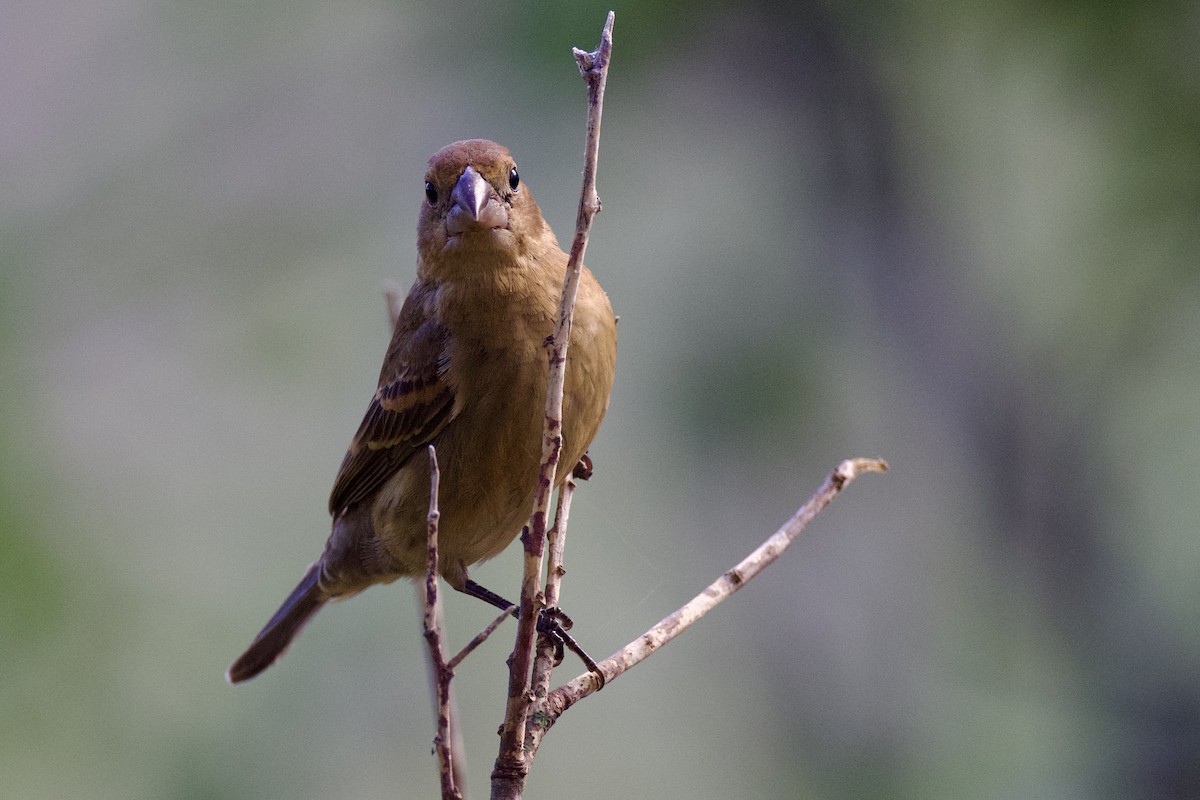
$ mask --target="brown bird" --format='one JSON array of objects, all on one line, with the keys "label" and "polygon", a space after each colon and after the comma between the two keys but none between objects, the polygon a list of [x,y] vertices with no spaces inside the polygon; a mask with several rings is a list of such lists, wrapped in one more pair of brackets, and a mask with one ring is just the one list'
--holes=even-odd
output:
[{"label": "brown bird", "polygon": [[[468,567],[500,553],[519,533],[531,513],[541,452],[548,364],[545,341],[552,331],[568,261],[507,150],[494,142],[476,139],[449,144],[430,159],[419,220],[417,277],[402,307],[381,370],[378,387],[336,477],[329,504],[333,528],[322,555],[226,676],[232,684],[252,678],[277,660],[308,620],[328,601],[351,596],[372,585],[424,574],[429,490],[428,444],[436,445],[440,468],[440,572],[451,587],[496,603],[496,596],[468,579]],[[607,408],[616,359],[616,324],[609,300],[591,272],[582,268],[565,373],[562,450],[555,485],[565,480],[594,438]]]}]

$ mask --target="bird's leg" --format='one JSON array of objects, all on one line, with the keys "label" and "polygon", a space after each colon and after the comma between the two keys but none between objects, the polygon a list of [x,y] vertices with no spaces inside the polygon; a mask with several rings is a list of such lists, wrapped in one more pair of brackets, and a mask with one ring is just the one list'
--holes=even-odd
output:
[{"label": "bird's leg", "polygon": [[501,610],[510,610],[514,617],[519,617],[519,607],[471,579],[467,578],[464,582],[461,591],[466,594],[481,600]]},{"label": "bird's leg", "polygon": [[[546,636],[555,644],[555,665],[561,664],[564,654],[564,647],[576,654],[590,671],[598,676],[602,688],[605,678],[596,662],[567,631],[573,624],[571,618],[556,606],[543,609],[538,617],[536,628],[539,634]],[[468,578],[463,583],[462,592],[503,610],[510,611],[514,617],[519,617],[519,607],[487,588]]]}]

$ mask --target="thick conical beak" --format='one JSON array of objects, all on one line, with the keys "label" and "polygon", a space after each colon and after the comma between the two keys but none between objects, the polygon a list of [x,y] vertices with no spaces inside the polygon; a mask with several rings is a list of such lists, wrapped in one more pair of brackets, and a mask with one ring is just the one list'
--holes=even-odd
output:
[{"label": "thick conical beak", "polygon": [[506,228],[508,224],[507,209],[491,185],[469,165],[464,171],[452,190],[451,197],[452,205],[447,217],[447,232],[452,235],[473,231]]}]

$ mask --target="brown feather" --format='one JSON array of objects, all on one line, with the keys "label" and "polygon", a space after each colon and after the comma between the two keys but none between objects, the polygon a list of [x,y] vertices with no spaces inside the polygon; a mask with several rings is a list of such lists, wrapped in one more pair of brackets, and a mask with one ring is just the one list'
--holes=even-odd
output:
[{"label": "brown feather", "polygon": [[[274,661],[303,624],[327,600],[350,596],[374,584],[422,574],[426,565],[429,463],[421,454],[427,444],[436,445],[440,468],[440,570],[451,586],[465,591],[470,566],[499,553],[515,539],[532,511],[545,417],[547,341],[557,311],[567,260],[507,149],[486,140],[467,140],[448,145],[431,158],[423,190],[417,240],[417,278],[400,311],[373,396],[337,474],[329,503],[333,527],[324,551],[304,581],[231,672],[232,681],[248,678]],[[582,268],[564,384],[561,457],[555,485],[567,477],[596,434],[607,408],[616,358],[616,324],[608,298],[590,271]]]},{"label": "brown feather", "polygon": [[420,293],[414,291],[406,302],[380,377],[380,384],[354,437],[335,480],[329,503],[330,513],[336,516],[343,509],[372,495],[419,450],[429,443],[454,417],[454,393],[443,379],[446,365],[445,352],[449,338],[448,329],[436,323],[413,315],[405,317],[406,312],[421,312]]}]

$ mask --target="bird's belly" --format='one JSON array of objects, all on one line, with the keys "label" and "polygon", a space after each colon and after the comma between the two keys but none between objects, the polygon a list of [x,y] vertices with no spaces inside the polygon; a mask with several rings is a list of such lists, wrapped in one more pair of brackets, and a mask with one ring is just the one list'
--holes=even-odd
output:
[{"label": "bird's belly", "polygon": [[[540,458],[545,406],[546,365],[543,351],[537,349],[520,353],[488,353],[490,359],[507,356],[508,367],[500,373],[509,377],[503,386],[473,387],[474,403],[464,407],[435,440],[441,476],[439,490],[439,529],[440,571],[453,585],[462,578],[467,567],[497,555],[515,539],[532,514]],[[373,510],[373,526],[380,545],[391,556],[402,575],[419,575],[425,571],[429,490],[428,457],[419,452],[388,482]],[[555,484],[572,470],[594,435],[604,414],[609,386],[598,378],[594,364],[582,364],[569,358],[564,407],[563,445]],[[459,363],[468,362],[472,354],[461,353]],[[469,367],[464,372],[469,375],[480,374]]]},{"label": "bird's belly", "polygon": [[[541,413],[531,414],[519,419],[485,405],[463,411],[435,442],[440,472],[439,499],[439,547],[442,573],[451,579],[470,565],[497,555],[515,539],[531,513],[540,456]],[[429,459],[422,453],[414,457],[391,480],[389,490],[380,493],[381,500],[374,509],[374,527],[380,542],[407,576],[423,573],[425,567],[429,497]]]}]

